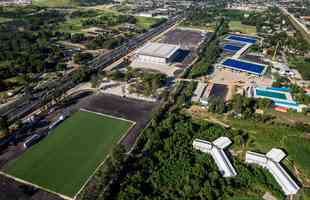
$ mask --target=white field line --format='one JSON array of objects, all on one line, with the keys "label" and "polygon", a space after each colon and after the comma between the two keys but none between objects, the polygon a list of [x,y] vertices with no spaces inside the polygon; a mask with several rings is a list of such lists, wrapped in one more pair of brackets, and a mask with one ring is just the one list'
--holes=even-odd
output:
[{"label": "white field line", "polygon": [[[129,132],[136,124],[136,122],[122,118],[120,118],[105,114],[91,111],[84,109],[81,108],[80,110],[82,111],[91,113],[96,114],[98,115],[107,117],[112,118],[129,122],[132,124],[128,129],[126,133],[125,132],[119,140],[118,140],[117,144],[120,144],[123,139],[127,136]],[[74,200],[78,197],[78,195],[82,192],[89,182],[97,172],[103,165],[110,156],[110,152],[106,157],[97,167],[93,172],[87,179],[80,189],[75,195],[73,199]]]},{"label": "white field line", "polygon": [[[144,133],[145,130],[150,126],[151,122],[151,119],[150,121],[143,130],[142,129],[139,135],[136,139],[134,144],[133,145],[127,153],[128,155],[131,154],[138,142],[140,138]],[[103,194],[104,194],[108,187],[113,181],[113,177],[105,187],[101,193],[99,197]]]},{"label": "white field line", "polygon": [[[87,179],[80,189],[75,195],[73,198],[67,196],[56,192],[52,190],[46,188],[32,183],[16,177],[0,171],[0,174],[4,176],[12,179],[18,182],[35,187],[50,193],[57,195],[66,200],[75,200],[77,197],[83,190],[91,179],[97,172],[109,157],[110,155],[108,154],[105,159],[101,162],[93,172]],[[129,122],[132,124],[125,134],[123,134],[121,138],[118,140],[117,144],[118,144],[126,137],[129,132],[136,124],[136,122],[121,118],[116,117],[109,115],[91,111],[84,109],[79,109],[82,111],[91,113],[107,117],[125,121]]]},{"label": "white field line", "polygon": [[62,198],[66,200],[73,200],[75,199],[67,196],[54,191],[38,185],[32,183],[16,177],[8,174],[4,172],[0,171],[0,174],[6,177],[14,180],[20,183],[28,185],[42,190],[61,197]]},{"label": "white field line", "polygon": [[81,108],[80,111],[88,112],[91,113],[107,117],[116,119],[126,121],[132,123],[136,123],[134,121],[128,120],[123,118],[117,117],[110,115],[97,112],[88,110],[86,109]]}]

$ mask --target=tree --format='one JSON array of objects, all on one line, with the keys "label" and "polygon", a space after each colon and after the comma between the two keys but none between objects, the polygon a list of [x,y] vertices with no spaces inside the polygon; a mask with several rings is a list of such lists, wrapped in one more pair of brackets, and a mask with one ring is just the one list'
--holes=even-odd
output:
[{"label": "tree", "polygon": [[7,120],[3,117],[0,117],[0,138],[2,138],[8,135],[9,131],[8,124]]},{"label": "tree", "polygon": [[100,79],[99,79],[98,75],[94,75],[94,73],[91,77],[91,80],[90,80],[92,88],[97,88],[98,87],[100,83]]},{"label": "tree", "polygon": [[112,159],[112,163],[115,168],[118,169],[120,168],[124,160],[125,155],[126,151],[124,146],[121,144],[119,144],[113,149],[111,157]]}]

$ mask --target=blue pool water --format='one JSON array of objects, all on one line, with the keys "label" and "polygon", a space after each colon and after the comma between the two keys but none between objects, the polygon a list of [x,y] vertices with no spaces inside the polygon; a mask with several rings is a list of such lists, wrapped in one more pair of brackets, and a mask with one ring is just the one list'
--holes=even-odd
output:
[{"label": "blue pool water", "polygon": [[265,66],[258,64],[250,63],[243,61],[232,59],[228,59],[223,62],[223,64],[224,66],[235,69],[248,72],[251,73],[257,74],[261,75],[263,72],[265,68]]},{"label": "blue pool water", "polygon": [[293,101],[289,102],[275,101],[275,104],[278,105],[294,106],[299,106],[299,104]]},{"label": "blue pool water", "polygon": [[290,88],[288,87],[269,87],[268,89],[274,90],[277,91],[290,91]]},{"label": "blue pool water", "polygon": [[225,44],[223,47],[224,50],[234,52],[239,51],[242,47],[237,46],[229,44]]},{"label": "blue pool water", "polygon": [[260,89],[256,89],[256,95],[259,96],[267,97],[272,98],[287,100],[287,98],[285,94],[277,92],[269,91]]},{"label": "blue pool water", "polygon": [[227,39],[232,40],[234,40],[240,42],[254,44],[258,41],[257,40],[256,38],[251,38],[242,36],[234,35],[229,35],[227,38]]}]

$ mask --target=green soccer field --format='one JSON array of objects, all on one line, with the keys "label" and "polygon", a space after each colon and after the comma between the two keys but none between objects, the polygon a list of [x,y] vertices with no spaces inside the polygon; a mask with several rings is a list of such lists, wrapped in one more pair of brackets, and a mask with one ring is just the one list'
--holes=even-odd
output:
[{"label": "green soccer field", "polygon": [[5,172],[11,175],[24,180],[53,191],[73,198],[83,185],[92,174],[98,166],[106,157],[110,151],[125,132],[134,124],[128,121],[117,119],[111,117],[99,115],[92,113],[79,111],[62,123],[46,138],[39,143],[35,145],[16,160],[10,162],[5,168]]},{"label": "green soccer field", "polygon": [[245,25],[240,22],[242,21],[230,21],[229,23],[229,27],[231,31],[235,31],[244,33],[245,34],[255,35],[257,32],[256,27],[254,26]]}]

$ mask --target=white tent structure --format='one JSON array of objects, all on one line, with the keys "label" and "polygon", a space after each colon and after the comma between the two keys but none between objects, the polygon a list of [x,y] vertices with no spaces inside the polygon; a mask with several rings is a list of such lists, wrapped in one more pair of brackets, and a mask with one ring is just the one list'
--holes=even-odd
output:
[{"label": "white tent structure", "polygon": [[213,143],[204,140],[196,139],[193,142],[193,146],[194,148],[203,152],[211,155],[215,161],[216,165],[218,166],[219,170],[223,177],[232,177],[237,175],[237,174],[229,159],[228,158],[223,149],[227,147],[231,144],[231,140],[229,138],[225,137],[219,137],[219,138],[212,142]]},{"label": "white tent structure", "polygon": [[277,182],[281,187],[285,194],[286,195],[293,195],[297,193],[300,188],[296,183],[283,168],[280,164],[280,162],[286,155],[281,149],[273,148],[266,155],[249,151],[247,151],[246,156],[246,163],[257,164],[267,169],[274,177]]}]

